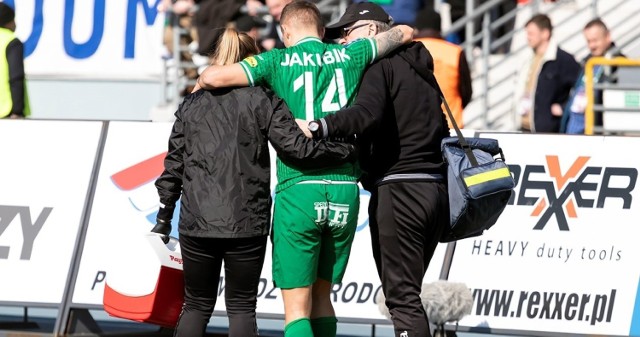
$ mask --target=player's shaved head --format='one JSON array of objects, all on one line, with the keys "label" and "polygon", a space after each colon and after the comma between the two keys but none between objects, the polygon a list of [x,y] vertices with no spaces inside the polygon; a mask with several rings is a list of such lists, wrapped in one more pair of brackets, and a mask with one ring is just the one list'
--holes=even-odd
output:
[{"label": "player's shaved head", "polygon": [[324,26],[320,12],[315,4],[305,1],[297,0],[299,1],[294,1],[286,5],[283,10],[281,16],[281,24],[290,26],[295,29],[300,29],[304,30],[315,29],[321,36],[322,34]]}]

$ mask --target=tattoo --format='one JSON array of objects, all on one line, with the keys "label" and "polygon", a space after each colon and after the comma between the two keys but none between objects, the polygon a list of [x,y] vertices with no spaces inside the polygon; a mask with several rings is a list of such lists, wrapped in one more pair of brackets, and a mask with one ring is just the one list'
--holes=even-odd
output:
[{"label": "tattoo", "polygon": [[390,52],[403,45],[403,32],[398,27],[394,27],[387,31],[379,34],[375,36],[376,42],[377,42],[378,52],[377,58],[383,57]]}]

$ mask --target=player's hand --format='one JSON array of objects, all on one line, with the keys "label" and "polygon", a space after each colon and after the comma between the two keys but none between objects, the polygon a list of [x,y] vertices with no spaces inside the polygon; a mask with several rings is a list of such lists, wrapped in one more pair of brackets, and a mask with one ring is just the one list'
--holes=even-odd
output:
[{"label": "player's hand", "polygon": [[184,15],[191,11],[191,10],[193,6],[194,5],[192,1],[184,0],[178,0],[173,4],[172,9],[175,14],[180,15]]},{"label": "player's hand", "polygon": [[201,87],[197,81],[192,91],[190,92],[193,93],[201,89]]},{"label": "player's hand", "polygon": [[169,241],[169,233],[170,235],[172,229],[171,222],[166,220],[161,219],[157,218],[159,219],[156,219],[156,224],[151,230],[151,232],[161,234],[161,239],[166,245]]},{"label": "player's hand", "polygon": [[261,42],[262,47],[267,51],[271,50],[271,49],[275,48],[276,40],[272,38],[268,38],[270,39],[266,39]]},{"label": "player's hand", "polygon": [[553,103],[551,107],[551,112],[553,116],[559,117],[563,115],[563,110],[561,105],[556,103]]},{"label": "player's hand", "polygon": [[300,119],[295,119],[295,120],[299,127],[303,132],[307,138],[313,138],[312,134],[311,133],[308,128],[308,123],[306,120]]},{"label": "player's hand", "polygon": [[403,34],[403,43],[406,44],[413,41],[414,31],[415,31],[413,27],[406,25],[399,25],[396,27],[400,28]]}]

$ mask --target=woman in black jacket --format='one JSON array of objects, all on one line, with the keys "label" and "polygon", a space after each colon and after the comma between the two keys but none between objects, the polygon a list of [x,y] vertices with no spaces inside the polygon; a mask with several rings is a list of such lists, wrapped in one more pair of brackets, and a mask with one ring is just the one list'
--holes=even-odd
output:
[{"label": "woman in black jacket", "polygon": [[[182,197],[179,225],[179,240],[182,254],[185,285],[185,302],[174,336],[203,336],[216,302],[221,265],[225,261],[225,299],[229,322],[229,336],[257,337],[256,316],[257,287],[263,263],[271,216],[269,140],[281,159],[299,166],[337,165],[352,158],[354,148],[349,144],[312,141],[306,138],[293,119],[284,102],[266,89],[258,87],[224,89],[213,91],[200,90],[186,97],[176,113],[176,119],[169,141],[169,149],[164,164],[166,169],[156,182],[161,204],[156,225],[152,231],[168,235],[176,201]],[[228,28],[222,35],[213,58],[213,64],[232,64],[259,51],[252,37]]]}]

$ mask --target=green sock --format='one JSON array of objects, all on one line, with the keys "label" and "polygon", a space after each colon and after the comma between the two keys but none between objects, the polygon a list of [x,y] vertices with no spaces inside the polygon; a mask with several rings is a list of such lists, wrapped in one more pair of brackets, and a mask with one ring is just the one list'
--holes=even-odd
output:
[{"label": "green sock", "polygon": [[337,318],[333,316],[323,317],[311,319],[311,326],[313,331],[314,337],[336,337],[337,331]]},{"label": "green sock", "polygon": [[301,318],[291,322],[285,326],[284,331],[284,337],[314,337],[313,331],[311,325],[309,318]]}]

